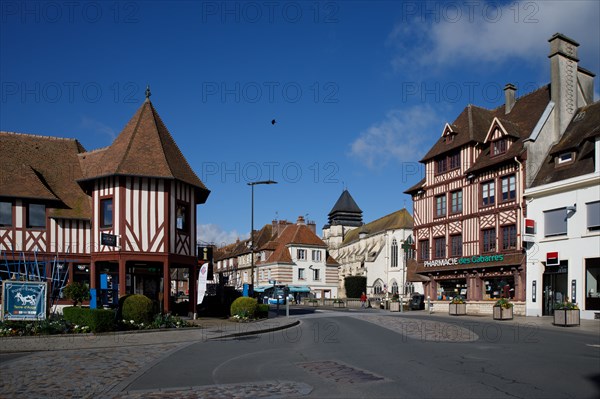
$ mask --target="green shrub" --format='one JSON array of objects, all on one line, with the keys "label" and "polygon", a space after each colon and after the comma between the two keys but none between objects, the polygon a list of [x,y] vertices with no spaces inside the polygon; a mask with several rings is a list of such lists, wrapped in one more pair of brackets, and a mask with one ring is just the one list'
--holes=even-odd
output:
[{"label": "green shrub", "polygon": [[366,277],[362,276],[349,276],[345,277],[344,281],[346,293],[346,298],[360,298],[362,293],[366,291]]},{"label": "green shrub", "polygon": [[237,316],[242,318],[246,318],[254,316],[257,308],[257,301],[255,298],[245,297],[238,298],[232,303],[230,308],[231,316]]},{"label": "green shrub", "polygon": [[114,330],[115,324],[115,311],[108,309],[94,309],[79,307],[67,307],[63,309],[63,316],[65,320],[74,325],[83,326],[88,326],[91,332],[102,332]]},{"label": "green shrub", "polygon": [[143,295],[135,294],[127,296],[123,301],[122,312],[122,318],[128,321],[132,320],[136,323],[149,323],[153,320],[154,310],[154,306],[152,300]]},{"label": "green shrub", "polygon": [[257,307],[255,314],[255,317],[258,318],[268,318],[269,306],[268,304],[258,304]]},{"label": "green shrub", "polygon": [[66,298],[72,301],[74,306],[77,306],[77,304],[89,299],[90,297],[90,290],[87,284],[76,282],[72,282],[63,289],[63,293]]}]

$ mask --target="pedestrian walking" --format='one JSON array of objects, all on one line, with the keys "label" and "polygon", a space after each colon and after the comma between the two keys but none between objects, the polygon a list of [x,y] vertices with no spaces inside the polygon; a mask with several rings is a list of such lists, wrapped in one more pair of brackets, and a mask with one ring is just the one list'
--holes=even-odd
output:
[{"label": "pedestrian walking", "polygon": [[362,292],[360,299],[361,303],[361,308],[365,308],[366,306],[367,297],[365,293],[366,292]]}]

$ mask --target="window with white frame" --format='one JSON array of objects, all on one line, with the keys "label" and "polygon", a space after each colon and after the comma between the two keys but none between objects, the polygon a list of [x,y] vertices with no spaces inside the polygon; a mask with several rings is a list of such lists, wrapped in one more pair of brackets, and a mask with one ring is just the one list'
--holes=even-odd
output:
[{"label": "window with white frame", "polygon": [[306,250],[304,249],[297,249],[297,259],[300,260],[306,260]]},{"label": "window with white frame", "polygon": [[312,260],[316,262],[320,262],[322,258],[322,254],[320,250],[312,250]]},{"label": "window with white frame", "polygon": [[566,235],[567,233],[567,213],[566,208],[560,208],[558,209],[550,210],[544,212],[544,236],[546,237]]},{"label": "window with white frame", "polygon": [[320,281],[321,279],[320,273],[320,269],[313,269],[313,281]]},{"label": "window with white frame", "polygon": [[299,268],[298,271],[298,279],[301,280],[305,280],[305,269],[303,268]]},{"label": "window with white frame", "polygon": [[481,186],[481,205],[483,206],[487,206],[494,205],[495,201],[495,182],[493,181],[487,181],[489,182],[482,183]]},{"label": "window with white frame", "polygon": [[592,202],[586,204],[587,218],[587,229],[590,231],[600,231],[600,201],[596,201]]}]

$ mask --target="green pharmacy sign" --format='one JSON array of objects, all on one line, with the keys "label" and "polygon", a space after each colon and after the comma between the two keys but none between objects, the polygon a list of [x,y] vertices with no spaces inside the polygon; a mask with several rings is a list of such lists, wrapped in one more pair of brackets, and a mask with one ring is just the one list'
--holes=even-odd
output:
[{"label": "green pharmacy sign", "polygon": [[46,320],[47,284],[44,282],[5,281],[4,281],[2,288],[3,297],[2,308],[2,318],[5,320]]}]

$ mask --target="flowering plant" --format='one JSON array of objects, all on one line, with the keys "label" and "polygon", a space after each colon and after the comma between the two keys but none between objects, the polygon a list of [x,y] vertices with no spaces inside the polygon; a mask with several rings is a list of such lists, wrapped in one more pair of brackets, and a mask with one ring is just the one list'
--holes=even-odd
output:
[{"label": "flowering plant", "polygon": [[449,302],[452,304],[464,304],[465,302],[465,298],[459,295],[455,297]]},{"label": "flowering plant", "polygon": [[554,306],[555,311],[556,310],[579,310],[577,303],[575,303],[566,301],[564,302],[556,302]]},{"label": "flowering plant", "polygon": [[502,298],[497,301],[496,302],[494,306],[497,307],[501,307],[505,309],[511,308],[513,307],[513,303],[510,302],[509,299],[505,298]]}]

